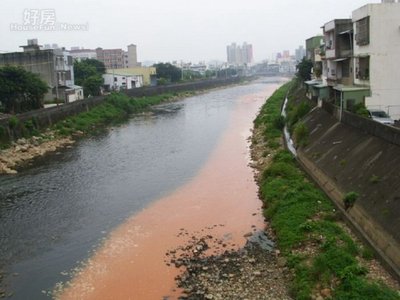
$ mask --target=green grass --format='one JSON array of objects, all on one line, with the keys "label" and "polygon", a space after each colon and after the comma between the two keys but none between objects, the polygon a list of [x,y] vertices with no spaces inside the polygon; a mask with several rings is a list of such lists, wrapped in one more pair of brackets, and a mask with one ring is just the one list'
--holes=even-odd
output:
[{"label": "green grass", "polygon": [[[332,299],[364,299],[368,300],[379,299],[400,299],[399,295],[382,284],[377,282],[372,282],[366,279],[367,270],[361,266],[356,258],[358,256],[366,256],[364,248],[359,247],[345,231],[336,223],[337,214],[329,199],[316,187],[300,169],[295,160],[288,151],[279,149],[274,156],[272,162],[268,168],[262,172],[262,177],[260,183],[260,194],[265,204],[264,215],[269,220],[277,238],[277,245],[288,261],[288,266],[294,271],[294,277],[290,289],[292,296],[296,299],[311,299],[312,294],[323,288],[332,288]],[[281,137],[281,130],[277,128],[280,122],[276,121],[279,116],[282,102],[291,84],[286,84],[273,94],[263,107],[255,122],[255,128],[262,126],[265,140],[269,143]],[[300,104],[304,108],[298,109],[292,107],[291,111],[296,111],[296,118],[307,110],[305,105]]]},{"label": "green grass", "polygon": [[77,115],[64,119],[53,126],[56,131],[62,135],[69,135],[79,131],[87,133],[95,130],[103,125],[112,124],[116,124],[126,119],[130,114],[142,112],[149,108],[150,106],[162,103],[170,100],[177,96],[172,94],[163,94],[149,97],[133,98],[121,93],[113,93],[106,98],[107,99],[103,103],[91,109],[90,111],[81,113]]}]

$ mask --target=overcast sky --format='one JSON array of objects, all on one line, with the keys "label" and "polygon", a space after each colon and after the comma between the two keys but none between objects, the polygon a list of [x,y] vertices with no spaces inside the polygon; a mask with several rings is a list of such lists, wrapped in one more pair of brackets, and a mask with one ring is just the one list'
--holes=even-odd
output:
[{"label": "overcast sky", "polygon": [[[332,19],[343,18],[350,18],[352,11],[368,3],[380,3],[380,0],[258,0],[96,0],[71,0],[65,1],[43,0],[1,0],[0,21],[0,51],[19,51],[18,46],[25,45],[27,39],[38,38],[41,45],[55,43],[68,49],[73,45],[88,48],[120,48],[125,49],[128,44],[136,44],[138,48],[138,61],[165,61],[180,60],[196,62],[215,59],[226,61],[226,46],[233,42],[240,44],[246,42],[253,45],[254,59],[258,61],[271,58],[273,54],[288,49],[292,54],[295,48],[305,43],[305,39],[321,33],[321,26]],[[19,30],[18,27],[11,28],[12,24],[40,25],[40,22],[49,24],[53,22],[71,25],[88,25],[87,30],[54,30],[46,32],[42,30]]]}]

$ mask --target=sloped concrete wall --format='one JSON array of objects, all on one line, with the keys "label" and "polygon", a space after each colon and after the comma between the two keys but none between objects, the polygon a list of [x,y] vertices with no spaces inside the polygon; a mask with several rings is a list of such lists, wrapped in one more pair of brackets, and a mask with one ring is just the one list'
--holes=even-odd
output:
[{"label": "sloped concrete wall", "polygon": [[[339,122],[334,116],[323,109],[317,107],[307,115],[303,121],[310,130],[308,146],[298,149],[298,160],[305,169],[331,198],[348,219],[364,236],[386,260],[396,275],[400,276],[400,147],[397,142],[399,133],[397,129],[391,129],[364,118],[360,121],[357,117],[345,123],[356,123],[356,125],[352,126]],[[345,194],[353,191],[360,194],[354,206],[346,211],[343,204],[343,198]],[[382,137],[378,137],[377,131],[385,133]],[[349,114],[346,118],[352,118]]]}]

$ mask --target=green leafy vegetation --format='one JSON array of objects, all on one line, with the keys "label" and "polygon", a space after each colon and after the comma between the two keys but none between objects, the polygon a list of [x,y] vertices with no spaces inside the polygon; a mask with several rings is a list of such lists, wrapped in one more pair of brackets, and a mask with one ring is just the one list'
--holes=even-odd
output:
[{"label": "green leafy vegetation", "polygon": [[353,191],[348,193],[344,196],[343,201],[346,209],[347,209],[353,206],[356,200],[357,200],[359,196],[360,195],[356,192]]},{"label": "green leafy vegetation", "polygon": [[304,57],[300,63],[296,66],[297,71],[296,75],[300,80],[305,81],[310,80],[311,78],[312,71],[313,65],[312,61]]},{"label": "green leafy vegetation", "polygon": [[43,100],[44,96],[48,90],[47,84],[37,75],[27,71],[21,67],[13,66],[5,66],[0,68],[0,87],[1,111],[8,113],[19,113],[41,108],[43,107]]},{"label": "green leafy vegetation", "polygon": [[369,117],[369,114],[367,109],[364,103],[358,103],[349,109],[351,112],[364,117]]},{"label": "green leafy vegetation", "polygon": [[[308,178],[300,169],[291,154],[287,151],[279,149],[275,154],[269,167],[263,171],[259,184],[261,197],[264,203],[264,216],[269,219],[272,228],[276,234],[277,244],[282,253],[287,259],[287,264],[293,271],[294,275],[290,289],[292,296],[296,299],[309,300],[324,289],[329,291],[329,299],[349,300],[354,299],[400,299],[397,293],[380,283],[372,281],[366,277],[367,271],[358,261],[357,256],[363,256],[371,257],[371,253],[354,242],[337,221],[337,213],[330,201]],[[279,116],[282,102],[291,84],[285,84],[268,99],[255,121],[255,127],[263,129],[265,141],[273,140],[280,138],[281,132],[276,125],[276,120]],[[302,108],[292,108],[293,114],[291,118],[299,120],[306,110],[304,105]],[[358,198],[358,193],[352,192],[346,195],[348,200],[352,203]]]},{"label": "green leafy vegetation", "polygon": [[12,129],[16,128],[19,123],[19,119],[15,116],[11,116],[9,120],[8,119],[8,124],[11,129]]},{"label": "green leafy vegetation", "polygon": [[104,81],[102,77],[106,70],[104,63],[95,59],[87,59],[80,62],[74,62],[74,69],[75,81],[77,85],[83,86],[84,92],[85,97],[90,96],[96,96],[100,95],[101,91],[101,87]]},{"label": "green leafy vegetation", "polygon": [[148,97],[132,98],[122,93],[111,93],[103,103],[86,112],[81,113],[75,116],[69,117],[64,120],[57,123],[54,127],[61,135],[69,135],[77,131],[86,132],[92,131],[98,127],[96,126],[107,124],[120,122],[126,119],[129,114],[141,112],[153,105],[161,103],[169,100],[176,96],[169,94],[165,94]]},{"label": "green leafy vegetation", "polygon": [[289,101],[287,107],[287,123],[289,131],[289,132],[293,133],[294,127],[298,122],[298,121],[306,115],[311,109],[311,107],[309,99],[304,96],[305,97],[299,98],[289,97]]},{"label": "green leafy vegetation", "polygon": [[172,83],[180,81],[182,78],[182,69],[179,68],[169,63],[159,63],[152,66],[156,68],[157,78],[158,79],[160,84]]},{"label": "green leafy vegetation", "polygon": [[300,122],[296,124],[296,125],[293,132],[293,136],[297,145],[300,146],[304,146],[308,144],[309,131],[307,127],[303,122]]}]

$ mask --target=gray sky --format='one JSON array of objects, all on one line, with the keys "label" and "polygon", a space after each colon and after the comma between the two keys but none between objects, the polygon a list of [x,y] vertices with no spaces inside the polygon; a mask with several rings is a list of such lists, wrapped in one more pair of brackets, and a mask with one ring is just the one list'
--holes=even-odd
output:
[{"label": "gray sky", "polygon": [[[226,60],[226,46],[232,42],[241,44],[245,42],[253,44],[254,58],[258,61],[271,58],[272,54],[286,50],[292,52],[300,45],[304,45],[306,39],[321,32],[321,25],[333,19],[351,17],[352,11],[368,3],[380,3],[380,0],[307,0],[302,1],[290,0],[202,0],[195,1],[183,0],[83,0],[55,1],[51,0],[1,0],[0,19],[0,51],[17,51],[19,45],[25,45],[28,38],[38,38],[40,44],[56,43],[69,49],[72,45],[88,48],[123,48],[132,43],[138,45],[138,60],[168,61],[177,60],[193,61]],[[39,25],[39,19],[72,25],[81,24],[88,24],[88,30],[55,30],[46,32],[42,30],[24,31],[11,31],[10,24],[24,24]],[[35,13],[39,18],[35,19]]]}]

